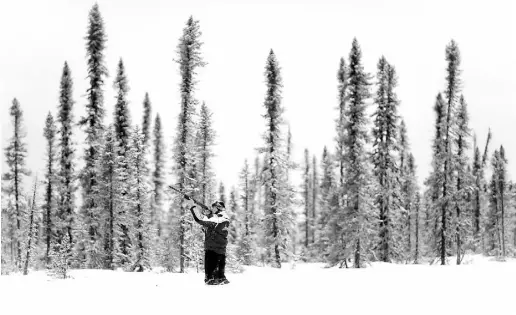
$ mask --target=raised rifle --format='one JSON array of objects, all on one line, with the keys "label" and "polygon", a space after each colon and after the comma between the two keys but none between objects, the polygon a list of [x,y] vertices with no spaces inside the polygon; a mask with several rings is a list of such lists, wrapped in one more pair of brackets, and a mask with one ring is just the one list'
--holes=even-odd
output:
[{"label": "raised rifle", "polygon": [[194,201],[194,203],[203,209],[203,212],[210,210],[207,206],[197,200],[193,197],[172,186],[170,185],[169,184],[169,188],[183,196],[185,199]]}]

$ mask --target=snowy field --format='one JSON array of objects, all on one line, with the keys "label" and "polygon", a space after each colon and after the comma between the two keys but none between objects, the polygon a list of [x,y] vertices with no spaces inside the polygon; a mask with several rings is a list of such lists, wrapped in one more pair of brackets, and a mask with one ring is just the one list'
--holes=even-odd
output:
[{"label": "snowy field", "polygon": [[375,263],[365,269],[326,269],[320,264],[298,264],[293,268],[287,264],[281,270],[262,267],[250,267],[240,274],[227,273],[231,284],[223,286],[206,286],[203,282],[204,274],[193,271],[187,274],[161,273],[132,273],[98,270],[72,270],[73,279],[61,280],[50,279],[44,272],[34,272],[28,276],[14,275],[0,277],[0,314],[225,314],[397,314],[516,314],[516,260],[497,262],[488,257],[474,256],[466,259],[466,264],[460,266],[398,265],[382,263]]}]

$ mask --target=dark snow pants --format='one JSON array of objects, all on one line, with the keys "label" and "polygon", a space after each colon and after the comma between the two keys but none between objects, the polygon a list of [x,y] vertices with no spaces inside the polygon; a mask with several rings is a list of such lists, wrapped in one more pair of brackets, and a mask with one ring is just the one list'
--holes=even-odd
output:
[{"label": "dark snow pants", "polygon": [[225,264],[226,256],[222,254],[219,254],[208,249],[205,253],[205,281],[212,279],[225,279]]}]

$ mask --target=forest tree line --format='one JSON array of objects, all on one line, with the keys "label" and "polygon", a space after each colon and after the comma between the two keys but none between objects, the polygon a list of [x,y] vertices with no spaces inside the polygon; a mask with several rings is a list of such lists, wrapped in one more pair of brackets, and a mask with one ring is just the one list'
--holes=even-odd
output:
[{"label": "forest tree line", "polygon": [[[128,104],[129,82],[123,60],[119,59],[113,85],[117,96],[111,122],[105,123],[104,91],[108,82],[105,60],[106,33],[99,7],[95,4],[89,12],[86,42],[88,83],[86,115],[77,119],[73,113],[75,104],[72,71],[64,61],[56,111],[48,113],[42,133],[46,142],[45,171],[43,178],[35,178],[30,192],[24,191],[23,182],[32,175],[26,167],[27,147],[22,105],[15,97],[9,111],[12,122],[12,136],[4,149],[7,169],[2,175],[2,237],[1,260],[2,274],[19,271],[26,274],[32,269],[43,269],[65,278],[70,268],[121,269],[128,271],[142,271],[160,267],[167,271],[185,272],[202,265],[204,235],[182,203],[182,197],[169,191],[168,185],[172,185],[208,205],[217,200],[223,201],[231,218],[228,254],[230,269],[239,270],[241,265],[269,265],[280,268],[287,261],[325,262],[329,266],[362,268],[372,261],[403,263],[462,263],[466,253],[479,253],[503,259],[516,252],[516,223],[514,219],[514,187],[507,174],[507,160],[503,146],[490,150],[491,131],[482,145],[469,127],[468,106],[462,91],[460,50],[453,39],[445,48],[446,68],[444,89],[437,92],[434,108],[435,116],[431,171],[420,188],[416,174],[416,162],[410,148],[406,125],[398,111],[400,103],[396,93],[398,81],[395,67],[383,56],[379,58],[375,75],[366,72],[362,63],[362,51],[355,37],[347,59],[341,57],[336,77],[338,110],[335,120],[335,142],[332,148],[324,147],[320,157],[313,155],[305,148],[303,161],[292,160],[292,135],[283,117],[281,66],[272,49],[265,62],[264,139],[253,161],[244,160],[237,187],[226,188],[223,183],[217,183],[212,161],[216,136],[210,106],[196,97],[197,74],[206,64],[203,58],[200,22],[191,17],[187,20],[177,46],[175,59],[181,78],[179,89],[181,99],[175,137],[169,148],[173,162],[172,170],[165,167],[166,150],[160,115],[153,113],[150,95],[145,93],[142,104],[142,125],[133,124]],[[85,132],[84,152],[77,152],[71,139],[79,127]],[[299,172],[303,175],[301,187],[295,187],[291,177]],[[366,109],[371,101],[374,107],[372,117]],[[174,175],[171,182],[165,180],[169,171]],[[77,167],[79,158],[85,164],[81,170]]]}]

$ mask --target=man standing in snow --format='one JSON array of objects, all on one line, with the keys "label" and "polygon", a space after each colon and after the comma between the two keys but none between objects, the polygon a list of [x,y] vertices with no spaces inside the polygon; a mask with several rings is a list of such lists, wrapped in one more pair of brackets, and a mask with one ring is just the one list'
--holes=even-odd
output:
[{"label": "man standing in snow", "polygon": [[212,204],[211,209],[212,215],[204,219],[199,219],[194,210],[196,206],[194,201],[190,199],[185,199],[185,205],[189,207],[195,221],[199,224],[205,227],[205,259],[204,263],[205,267],[205,283],[209,285],[228,284],[229,282],[225,276],[226,250],[228,242],[228,234],[229,218],[225,210],[225,206],[223,202],[218,201]]}]

